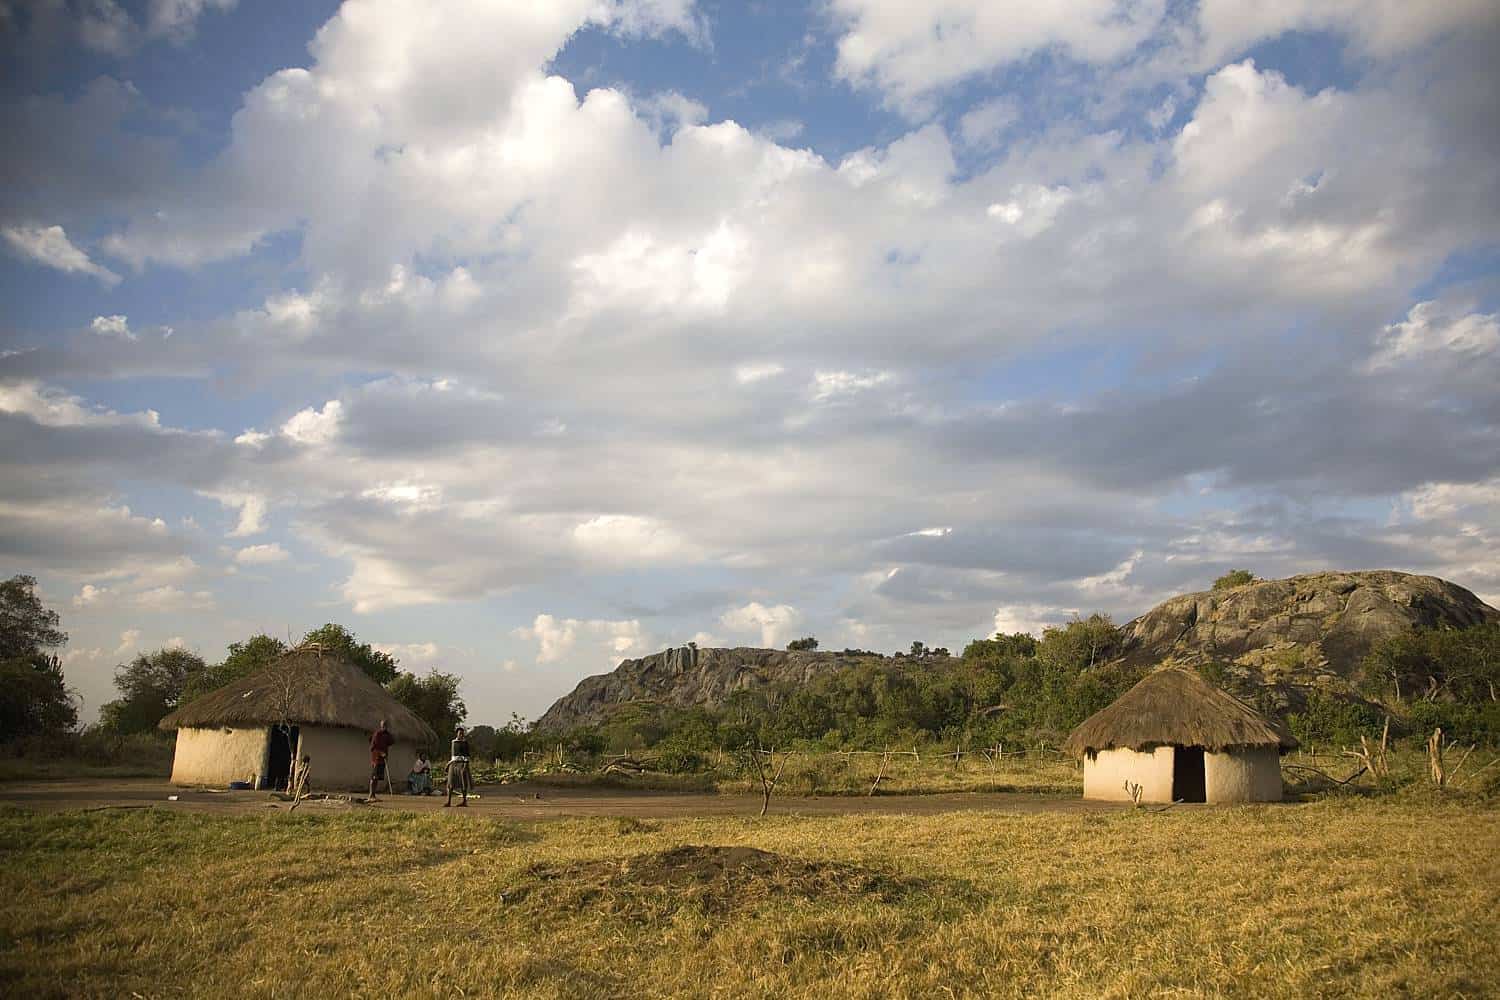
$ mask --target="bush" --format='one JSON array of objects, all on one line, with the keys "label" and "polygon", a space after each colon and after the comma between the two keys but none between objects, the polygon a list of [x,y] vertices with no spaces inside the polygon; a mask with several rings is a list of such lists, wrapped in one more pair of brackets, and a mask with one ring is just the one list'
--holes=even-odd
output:
[{"label": "bush", "polygon": [[1319,744],[1357,744],[1360,735],[1378,736],[1383,725],[1385,716],[1377,707],[1366,703],[1337,697],[1318,690],[1310,692],[1303,710],[1289,714],[1288,723],[1294,736],[1305,746]]},{"label": "bush", "polygon": [[819,644],[816,638],[811,636],[793,640],[787,644],[786,650],[790,651],[811,651],[817,649]]},{"label": "bush", "polygon": [[1213,590],[1217,591],[1230,589],[1256,582],[1257,578],[1250,571],[1243,569],[1234,569],[1215,580],[1213,584]]},{"label": "bush", "polygon": [[1425,737],[1437,728],[1442,728],[1444,734],[1459,743],[1477,743],[1489,745],[1500,745],[1500,702],[1473,704],[1420,701],[1411,706],[1409,720],[1416,736]]}]

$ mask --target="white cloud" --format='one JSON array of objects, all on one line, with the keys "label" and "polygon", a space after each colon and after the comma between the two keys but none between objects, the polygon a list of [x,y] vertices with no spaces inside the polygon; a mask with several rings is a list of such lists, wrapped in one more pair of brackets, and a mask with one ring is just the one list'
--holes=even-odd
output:
[{"label": "white cloud", "polygon": [[708,119],[708,109],[701,103],[673,90],[651,95],[638,101],[637,107],[642,115],[660,131],[673,132],[683,127],[701,124]]},{"label": "white cloud", "polygon": [[781,364],[773,362],[760,362],[743,364],[736,367],[734,373],[736,381],[741,384],[749,384],[772,378],[783,373],[786,369]]},{"label": "white cloud", "polygon": [[121,56],[128,54],[136,43],[137,28],[127,12],[114,0],[84,0],[77,24],[80,40],[88,49],[107,54]]},{"label": "white cloud", "polygon": [[767,606],[755,601],[743,606],[731,609],[720,616],[720,623],[732,632],[759,632],[761,647],[780,648],[791,638],[791,632],[803,622],[803,614],[794,607],[784,604]]},{"label": "white cloud", "polygon": [[337,438],[342,410],[342,403],[338,400],[328,400],[321,410],[309,408],[300,411],[282,425],[282,434],[300,445],[315,446],[326,444]]},{"label": "white cloud", "polygon": [[[595,620],[559,619],[549,614],[538,614],[530,628],[516,628],[512,633],[515,637],[538,642],[537,664],[557,663],[571,657],[578,651],[591,662],[602,657],[609,658],[611,668],[619,659],[648,652],[650,640],[637,620]],[[581,644],[586,647],[582,652],[576,649]]]},{"label": "white cloud", "polygon": [[1023,60],[1044,50],[1055,50],[1084,62],[1108,62],[1128,53],[1156,30],[1167,7],[1163,0],[1061,0],[1043,4],[997,0],[948,0],[940,4],[917,4],[899,0],[832,0],[831,11],[843,31],[838,41],[837,72],[851,82],[879,87],[897,107],[922,109],[930,93],[1010,62]]},{"label": "white cloud", "polygon": [[394,482],[370,488],[363,491],[361,496],[411,510],[430,509],[440,505],[442,500],[442,489],[432,484],[412,482]]},{"label": "white cloud", "polygon": [[852,396],[888,383],[893,379],[892,373],[879,371],[862,373],[843,371],[817,371],[814,375],[812,386],[812,397],[819,402],[831,402],[844,397]]},{"label": "white cloud", "polygon": [[1264,0],[1250,4],[1239,0],[1202,0],[1197,19],[1204,38],[1204,59],[1215,62],[1238,55],[1254,43],[1295,31],[1334,31],[1351,36],[1365,53],[1383,57],[1426,43],[1441,36],[1465,28],[1478,28],[1494,20],[1494,6],[1486,0],[1451,0],[1438,4],[1409,3],[1404,0]]},{"label": "white cloud", "polygon": [[93,333],[100,336],[111,337],[129,341],[137,341],[137,336],[130,330],[126,316],[116,314],[108,316],[96,316],[91,323]]},{"label": "white cloud", "polygon": [[1500,372],[1500,314],[1469,313],[1452,310],[1437,302],[1425,301],[1413,306],[1404,321],[1387,326],[1378,341],[1376,350],[1364,365],[1365,372],[1377,372],[1403,365],[1425,362],[1467,367],[1479,363],[1487,363],[1491,372]]},{"label": "white cloud", "polygon": [[997,608],[993,618],[993,633],[1008,635],[1016,633],[1025,633],[1040,637],[1046,628],[1058,625],[1070,619],[1077,612],[1039,604],[1023,604],[1004,605]]},{"label": "white cloud", "polygon": [[198,19],[208,9],[226,11],[236,6],[237,0],[151,0],[146,18],[146,31],[149,36],[166,38],[174,44],[183,45],[194,36]]},{"label": "white cloud", "polygon": [[249,546],[239,549],[234,556],[236,563],[243,565],[265,565],[286,561],[290,555],[283,549],[279,543],[270,543]]},{"label": "white cloud", "polygon": [[142,633],[140,629],[132,628],[120,632],[119,643],[112,655],[117,657],[124,656],[139,648],[139,643]]},{"label": "white cloud", "polygon": [[991,149],[997,145],[1006,131],[1019,120],[1020,110],[1017,102],[1008,98],[996,98],[978,104],[964,114],[959,121],[959,134],[966,146],[979,150]]},{"label": "white cloud", "polygon": [[45,227],[7,226],[0,229],[0,233],[13,250],[42,265],[68,273],[83,273],[94,277],[111,288],[120,282],[120,276],[91,260],[87,254],[71,242],[62,226],[53,225]]},{"label": "white cloud", "polygon": [[84,584],[78,593],[73,597],[72,602],[75,608],[83,608],[96,604],[110,595],[111,591],[107,588],[96,587],[92,584]]},{"label": "white cloud", "polygon": [[[227,508],[239,510],[235,526],[229,533],[229,537],[248,537],[259,533],[265,529],[265,518],[268,512],[268,501],[265,496],[254,493],[231,490],[222,491],[200,491],[201,495],[214,499]],[[236,444],[241,444],[245,434],[236,439]]]},{"label": "white cloud", "polygon": [[145,590],[132,596],[130,603],[134,606],[142,609],[160,612],[195,610],[212,610],[215,606],[215,599],[212,593],[206,590],[186,591],[172,585],[166,585]]},{"label": "white cloud", "polygon": [[661,564],[695,561],[701,554],[670,526],[652,518],[630,515],[599,515],[577,525],[573,530],[574,541],[591,558],[622,565]]},{"label": "white cloud", "polygon": [[416,643],[372,643],[373,648],[397,658],[403,664],[412,663],[427,664],[437,659],[441,650],[437,643],[429,641]]}]

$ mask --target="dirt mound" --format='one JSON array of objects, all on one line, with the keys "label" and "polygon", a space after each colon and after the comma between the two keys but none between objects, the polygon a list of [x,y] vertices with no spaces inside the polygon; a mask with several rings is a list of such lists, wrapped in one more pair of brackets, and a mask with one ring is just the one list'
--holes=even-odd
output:
[{"label": "dirt mound", "polygon": [[643,917],[660,916],[683,908],[715,913],[750,907],[774,899],[816,899],[870,897],[888,902],[928,888],[926,881],[899,877],[847,863],[809,861],[748,847],[686,846],[669,850],[616,858],[560,865],[536,864],[527,869],[521,883],[504,895],[508,902],[534,901],[550,907],[589,908],[620,915]]}]

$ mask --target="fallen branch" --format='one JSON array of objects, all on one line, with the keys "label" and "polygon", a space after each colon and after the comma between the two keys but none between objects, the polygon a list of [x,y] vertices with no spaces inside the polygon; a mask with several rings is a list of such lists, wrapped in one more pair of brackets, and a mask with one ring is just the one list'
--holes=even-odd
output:
[{"label": "fallen branch", "polygon": [[1339,779],[1318,768],[1309,766],[1283,763],[1282,769],[1309,772],[1323,778],[1334,786],[1340,786],[1348,784],[1366,772],[1367,768],[1362,766],[1345,778]]},{"label": "fallen branch", "polygon": [[129,809],[148,809],[153,807],[148,804],[110,804],[90,807],[80,810],[82,812],[92,812],[116,809],[122,810]]}]

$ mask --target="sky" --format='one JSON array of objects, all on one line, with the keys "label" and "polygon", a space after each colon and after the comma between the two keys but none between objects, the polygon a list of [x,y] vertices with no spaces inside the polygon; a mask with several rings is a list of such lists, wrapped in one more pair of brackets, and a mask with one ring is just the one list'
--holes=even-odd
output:
[{"label": "sky", "polygon": [[397,656],[405,670],[458,672],[473,723],[536,716],[583,677],[673,644],[776,646],[812,634],[827,648],[945,646],[1103,611],[1122,621],[1240,566],[1267,578],[1332,568],[1439,574],[1500,605],[1500,7],[1491,0],[1118,0],[754,3],[677,0],[347,0],[0,0],[0,574],[31,573],[71,637],[62,657],[87,721],[111,695],[114,668],[139,652],[179,644],[217,661],[229,643],[263,632],[286,638],[333,620]]}]

